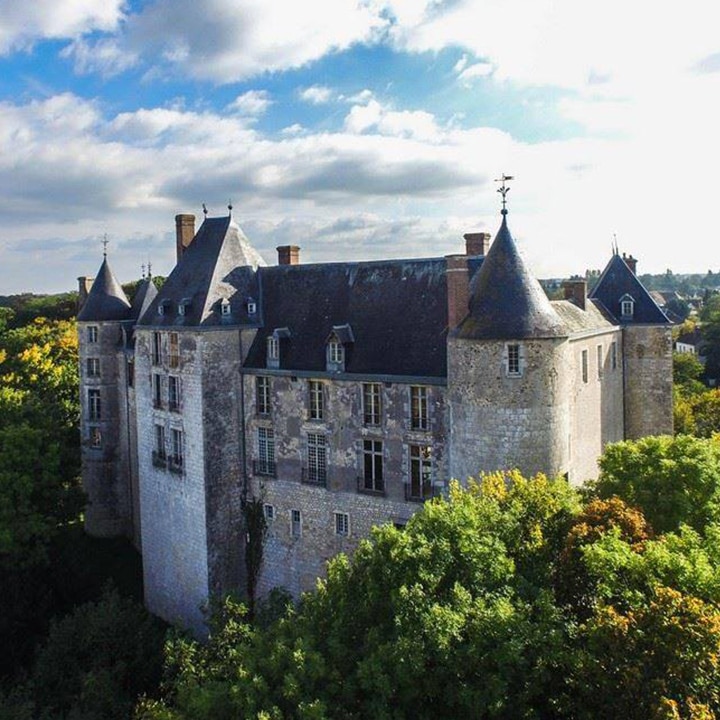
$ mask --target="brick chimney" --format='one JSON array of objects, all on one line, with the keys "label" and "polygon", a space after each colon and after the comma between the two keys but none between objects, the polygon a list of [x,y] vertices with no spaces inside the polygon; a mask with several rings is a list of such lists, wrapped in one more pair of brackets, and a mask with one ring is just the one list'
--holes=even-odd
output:
[{"label": "brick chimney", "polygon": [[467,233],[463,235],[466,242],[466,255],[471,256],[485,256],[489,249],[491,241],[491,237],[490,233],[481,232],[477,233]]},{"label": "brick chimney", "polygon": [[176,243],[177,263],[181,260],[184,252],[192,242],[195,235],[195,215],[191,214],[179,214],[175,216],[176,228]]},{"label": "brick chimney", "polygon": [[456,328],[469,312],[469,275],[466,255],[447,255],[446,260],[446,275],[448,302],[448,326],[449,330]]},{"label": "brick chimney", "polygon": [[78,277],[78,290],[77,313],[82,308],[86,301],[94,280],[94,278],[83,276]]},{"label": "brick chimney", "polygon": [[581,278],[572,278],[563,282],[564,294],[565,300],[569,300],[575,304],[575,305],[584,310],[586,309],[587,293],[587,283],[585,279]]},{"label": "brick chimney", "polygon": [[631,255],[627,256],[624,252],[622,257],[625,263],[634,275],[636,275],[637,260]]},{"label": "brick chimney", "polygon": [[278,246],[276,249],[278,253],[278,265],[297,265],[300,261],[299,257],[300,247],[293,245],[287,245],[285,246]]}]

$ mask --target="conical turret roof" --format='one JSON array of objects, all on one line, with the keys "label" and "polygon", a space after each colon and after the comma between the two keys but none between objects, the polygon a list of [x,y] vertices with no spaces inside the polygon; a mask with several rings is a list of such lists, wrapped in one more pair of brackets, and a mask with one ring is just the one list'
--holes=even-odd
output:
[{"label": "conical turret roof", "polygon": [[91,288],[86,300],[77,316],[78,321],[116,321],[128,319],[131,306],[120,284],[115,277],[110,268],[106,257],[105,257]]},{"label": "conical turret roof", "polygon": [[519,339],[565,337],[568,333],[537,280],[531,274],[518,250],[507,225],[506,213],[504,213],[501,226],[487,255],[471,283],[470,291],[469,314],[454,333],[456,337],[472,339]]}]

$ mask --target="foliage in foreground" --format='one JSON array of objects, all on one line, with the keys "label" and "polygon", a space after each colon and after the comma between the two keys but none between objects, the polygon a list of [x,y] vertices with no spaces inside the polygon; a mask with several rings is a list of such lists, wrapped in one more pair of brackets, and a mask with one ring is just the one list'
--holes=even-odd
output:
[{"label": "foliage in foreground", "polygon": [[[454,484],[447,500],[434,499],[401,530],[388,525],[375,530],[350,559],[342,555],[330,562],[326,580],[266,630],[249,624],[244,607],[228,601],[206,645],[178,637],[170,644],[162,699],[140,702],[137,720],[329,718],[593,718],[712,718],[720,715],[720,529],[714,513],[714,495],[689,471],[678,475],[678,483],[691,482],[695,505],[683,503],[679,513],[655,512],[663,528],[656,532],[637,506],[631,508],[622,496],[631,485],[617,482],[615,496],[585,498],[558,478],[489,475],[465,490]],[[656,482],[643,495],[638,486],[661,470],[676,448],[670,438],[659,447],[640,446],[648,467],[631,491],[641,494],[648,512],[661,501],[668,484]],[[690,467],[706,462],[716,485],[718,460],[710,440],[704,449],[688,445]]]}]

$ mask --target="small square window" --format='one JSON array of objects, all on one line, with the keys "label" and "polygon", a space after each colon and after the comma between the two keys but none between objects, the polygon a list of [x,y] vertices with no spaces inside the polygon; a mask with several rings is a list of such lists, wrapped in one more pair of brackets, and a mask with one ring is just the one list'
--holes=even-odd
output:
[{"label": "small square window", "polygon": [[335,526],[335,534],[339,536],[349,536],[350,532],[349,519],[349,514],[342,512],[334,512]]},{"label": "small square window", "polygon": [[272,522],[275,518],[275,507],[271,504],[266,503],[263,507],[265,519],[267,523]]}]

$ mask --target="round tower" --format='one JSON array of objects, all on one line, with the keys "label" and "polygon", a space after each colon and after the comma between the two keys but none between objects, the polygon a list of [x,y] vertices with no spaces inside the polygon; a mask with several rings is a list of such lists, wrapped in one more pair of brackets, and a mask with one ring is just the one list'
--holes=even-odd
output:
[{"label": "round tower", "polygon": [[448,392],[451,477],[463,482],[483,472],[518,468],[526,477],[540,471],[552,476],[569,472],[570,404],[571,359],[567,331],[536,279],[530,273],[516,246],[507,224],[507,211],[503,208],[502,224],[482,264],[471,281],[467,315],[450,331],[448,341]]},{"label": "round tower", "polygon": [[128,367],[124,352],[131,323],[131,305],[105,258],[77,317],[79,339],[82,479],[87,498],[85,517],[85,528],[89,534],[101,537],[124,536],[133,537],[131,472],[128,445],[127,391],[129,382]]}]

